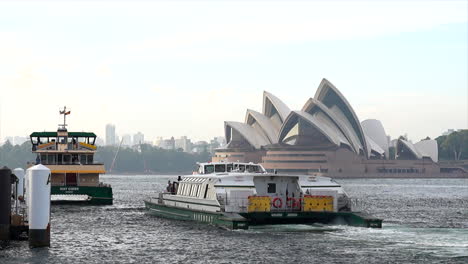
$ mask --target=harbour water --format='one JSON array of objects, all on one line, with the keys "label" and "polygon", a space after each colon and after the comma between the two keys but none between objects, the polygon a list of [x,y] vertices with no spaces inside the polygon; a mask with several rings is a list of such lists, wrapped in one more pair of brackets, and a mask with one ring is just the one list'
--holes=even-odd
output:
[{"label": "harbour water", "polygon": [[354,198],[356,206],[384,220],[383,229],[372,229],[343,226],[267,226],[251,230],[241,230],[231,231],[205,224],[156,218],[145,213],[143,199],[164,189],[169,179],[174,180],[177,176],[134,176],[106,175],[100,180],[112,184],[114,193],[114,206],[84,206],[62,205],[53,206],[51,214],[51,248],[29,249],[27,241],[12,241],[8,247],[0,250],[0,263],[192,263],[391,263],[468,263],[468,179],[338,179],[350,196]]}]

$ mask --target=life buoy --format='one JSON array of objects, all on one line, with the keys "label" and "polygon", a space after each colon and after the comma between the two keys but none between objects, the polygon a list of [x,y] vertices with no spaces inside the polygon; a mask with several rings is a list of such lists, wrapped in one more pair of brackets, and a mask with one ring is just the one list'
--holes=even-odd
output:
[{"label": "life buoy", "polygon": [[273,199],[272,203],[273,207],[277,208],[281,208],[283,204],[282,199],[278,197],[274,198],[276,199]]}]

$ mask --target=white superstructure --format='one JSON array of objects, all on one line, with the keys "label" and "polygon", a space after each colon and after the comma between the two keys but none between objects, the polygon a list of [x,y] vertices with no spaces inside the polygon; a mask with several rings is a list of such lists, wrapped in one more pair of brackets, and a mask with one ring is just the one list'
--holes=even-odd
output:
[{"label": "white superstructure", "polygon": [[247,211],[250,196],[269,196],[273,202],[273,210],[277,209],[281,211],[298,209],[301,199],[306,195],[313,195],[332,196],[334,203],[334,211],[350,211],[350,203],[348,197],[341,186],[332,179],[327,177],[304,175],[290,175],[267,173],[261,165],[252,163],[230,162],[214,162],[212,163],[199,163],[197,171],[192,175],[185,176],[175,183],[177,187],[173,189],[172,193],[165,193],[160,195],[159,199],[163,199],[166,205],[210,212],[231,212],[235,213]]}]

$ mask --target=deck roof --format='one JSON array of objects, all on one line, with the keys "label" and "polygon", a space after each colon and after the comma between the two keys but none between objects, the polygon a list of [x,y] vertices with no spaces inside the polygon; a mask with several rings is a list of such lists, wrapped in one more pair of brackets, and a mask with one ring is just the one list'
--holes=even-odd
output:
[{"label": "deck roof", "polygon": [[[97,135],[92,132],[68,132],[68,136],[71,137],[97,137],[95,136]],[[45,132],[34,132],[29,136],[32,137],[57,137],[57,133],[56,131],[52,132],[48,132],[44,131]]]}]

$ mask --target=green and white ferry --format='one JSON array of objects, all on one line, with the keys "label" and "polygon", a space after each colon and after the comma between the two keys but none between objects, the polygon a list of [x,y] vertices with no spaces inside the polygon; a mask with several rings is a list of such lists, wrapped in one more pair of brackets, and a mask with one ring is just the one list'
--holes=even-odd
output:
[{"label": "green and white ferry", "polygon": [[326,177],[305,175],[291,175],[271,173],[267,173],[261,165],[251,163],[229,162],[216,162],[214,163],[200,163],[198,169],[194,174],[181,177],[169,185],[166,192],[161,193],[157,196],[144,199],[145,206],[149,213],[157,216],[174,219],[198,221],[226,227],[230,229],[247,229],[252,226],[260,225],[289,224],[344,224],[354,226],[382,228],[382,220],[374,218],[358,212],[351,212],[351,202],[341,186],[330,178]]},{"label": "green and white ferry", "polygon": [[51,199],[52,203],[82,203],[100,205],[109,205],[113,203],[113,195],[111,186],[100,182],[99,175],[106,173],[104,164],[95,162],[94,158],[97,148],[95,144],[96,136],[93,132],[67,132],[65,118],[70,112],[65,108],[59,113],[64,115],[64,123],[60,125],[57,131],[51,132],[34,132],[29,136],[32,144],[32,152],[37,154],[36,161],[28,164],[30,166],[40,163],[51,170]]}]

